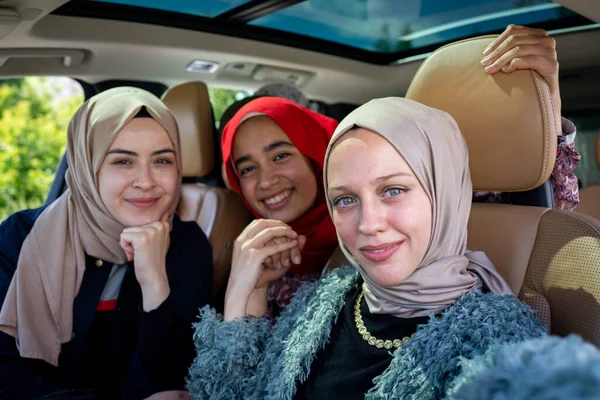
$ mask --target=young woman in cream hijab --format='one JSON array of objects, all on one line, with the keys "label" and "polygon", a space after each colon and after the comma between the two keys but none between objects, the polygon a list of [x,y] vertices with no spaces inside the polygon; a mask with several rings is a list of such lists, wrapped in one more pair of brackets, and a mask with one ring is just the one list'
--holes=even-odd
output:
[{"label": "young woman in cream hijab", "polygon": [[174,213],[179,199],[182,167],[178,129],[174,117],[158,98],[141,89],[125,87],[109,90],[91,98],[76,112],[69,125],[67,154],[69,167],[66,177],[69,189],[49,207],[16,213],[0,225],[0,298],[2,302],[0,317],[0,397],[26,399],[64,392],[62,399],[84,394],[97,398],[144,398],[158,392],[183,389],[187,367],[193,358],[192,323],[199,307],[210,301],[212,270],[211,248],[204,234],[195,223],[182,222]]},{"label": "young woman in cream hijab", "polygon": [[455,121],[448,114],[402,98],[387,98],[370,101],[347,116],[339,125],[328,148],[324,163],[326,199],[342,249],[352,265],[331,271],[319,281],[302,287],[273,326],[263,318],[242,317],[227,322],[208,308],[202,310],[195,337],[198,356],[191,368],[188,389],[195,398],[226,399],[482,399],[551,398],[592,399],[600,390],[600,351],[576,338],[564,340],[549,337],[531,309],[516,298],[484,253],[465,251],[472,190],[466,145]]}]

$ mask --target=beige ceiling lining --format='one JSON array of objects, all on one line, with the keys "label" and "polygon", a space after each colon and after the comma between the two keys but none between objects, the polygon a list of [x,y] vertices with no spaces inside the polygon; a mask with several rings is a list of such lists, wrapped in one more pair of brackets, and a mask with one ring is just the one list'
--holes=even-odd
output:
[{"label": "beige ceiling lining", "polygon": [[[222,66],[231,63],[248,63],[306,71],[314,75],[301,89],[312,98],[329,102],[340,101],[360,103],[374,97],[404,94],[421,60],[398,65],[378,66],[319,53],[256,41],[168,27],[126,22],[48,15],[34,23],[22,23],[6,38],[0,41],[0,48],[71,48],[88,50],[88,56],[83,64],[76,68],[66,68],[58,60],[28,64],[25,60],[9,61],[0,70],[0,75],[23,75],[34,74],[75,76],[92,82],[105,79],[144,79],[162,82],[169,85],[188,80],[203,80],[209,85],[253,90],[265,84],[246,77],[223,73],[206,74],[189,72],[184,69],[193,60],[200,59],[218,62]],[[557,37],[559,57],[562,70],[600,65],[600,31],[567,34]],[[42,0],[31,0],[21,3],[31,7],[39,6]],[[52,4],[57,6],[65,1],[53,0]]]}]

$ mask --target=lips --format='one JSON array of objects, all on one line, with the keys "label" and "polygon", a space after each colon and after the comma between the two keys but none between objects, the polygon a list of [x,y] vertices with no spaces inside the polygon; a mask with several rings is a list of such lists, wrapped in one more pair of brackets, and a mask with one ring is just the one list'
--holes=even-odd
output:
[{"label": "lips", "polygon": [[127,202],[133,206],[137,208],[143,209],[150,208],[157,204],[159,200],[159,198],[129,198],[131,199],[126,199]]},{"label": "lips", "polygon": [[272,210],[277,210],[283,208],[287,203],[294,189],[287,189],[272,196],[264,198],[261,200],[265,205],[268,208]]},{"label": "lips", "polygon": [[367,259],[373,262],[381,262],[386,260],[392,256],[401,246],[405,242],[403,241],[394,242],[373,246],[365,246],[360,248],[359,250],[363,255]]}]

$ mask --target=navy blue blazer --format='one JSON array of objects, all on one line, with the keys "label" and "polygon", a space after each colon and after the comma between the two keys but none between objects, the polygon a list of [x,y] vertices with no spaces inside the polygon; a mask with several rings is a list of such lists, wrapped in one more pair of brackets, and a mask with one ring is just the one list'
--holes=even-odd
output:
[{"label": "navy blue blazer", "polygon": [[[74,302],[73,340],[62,345],[58,368],[39,360],[20,358],[14,338],[0,331],[0,399],[31,399],[45,397],[69,399],[74,395],[81,395],[85,398],[141,399],[159,391],[183,389],[188,368],[195,355],[192,324],[196,320],[199,308],[210,302],[212,286],[212,250],[205,235],[195,222],[183,222],[175,216],[166,261],[166,268],[171,291],[170,295],[157,309],[150,312],[143,312],[141,289],[135,277],[132,262],[128,266],[117,301],[116,309],[110,318],[107,331],[102,333],[108,335],[107,358],[110,367],[98,372],[103,378],[100,387],[87,387],[80,371],[89,365],[85,359],[85,345],[90,337],[100,297],[113,265],[107,262],[97,268],[95,258],[86,257],[86,267],[81,288]],[[43,208],[17,212],[0,225],[0,303],[2,305],[15,270],[22,244]]]}]

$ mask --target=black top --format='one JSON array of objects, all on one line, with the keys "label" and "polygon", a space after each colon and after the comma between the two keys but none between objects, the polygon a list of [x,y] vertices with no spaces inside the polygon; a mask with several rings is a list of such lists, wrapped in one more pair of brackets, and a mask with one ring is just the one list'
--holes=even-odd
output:
[{"label": "black top", "polygon": [[[354,305],[362,287],[360,287],[349,292],[342,310],[337,321],[333,326],[329,342],[326,347],[318,352],[310,368],[310,373],[306,381],[299,385],[295,399],[308,399],[312,400],[325,399],[364,399],[364,395],[373,387],[373,379],[383,373],[388,367],[392,359],[394,350],[379,349],[368,344],[358,332],[354,319]],[[378,339],[387,340],[401,339],[414,333],[418,325],[427,323],[429,317],[407,318],[399,318],[388,315],[382,315],[370,314],[364,297],[361,302],[361,314],[367,330]]]},{"label": "black top", "polygon": [[[96,311],[102,292],[113,265],[106,261],[100,268],[95,265],[96,259],[86,256],[86,267],[80,290],[74,302],[73,340],[62,345],[58,369],[40,360],[20,358],[14,338],[0,331],[0,398],[15,399],[54,398],[59,399],[79,398],[142,399],[160,391],[184,389],[187,370],[195,355],[192,324],[197,319],[198,309],[210,301],[212,286],[212,250],[206,237],[195,222],[182,222],[177,216],[173,222],[166,262],[166,266],[171,292],[168,298],[156,309],[150,312],[143,312],[141,288],[136,279],[132,263],[128,264],[114,311]],[[18,212],[0,224],[0,305],[3,302],[16,267],[22,244],[43,208]],[[89,397],[75,397],[83,393],[90,393]]]}]

